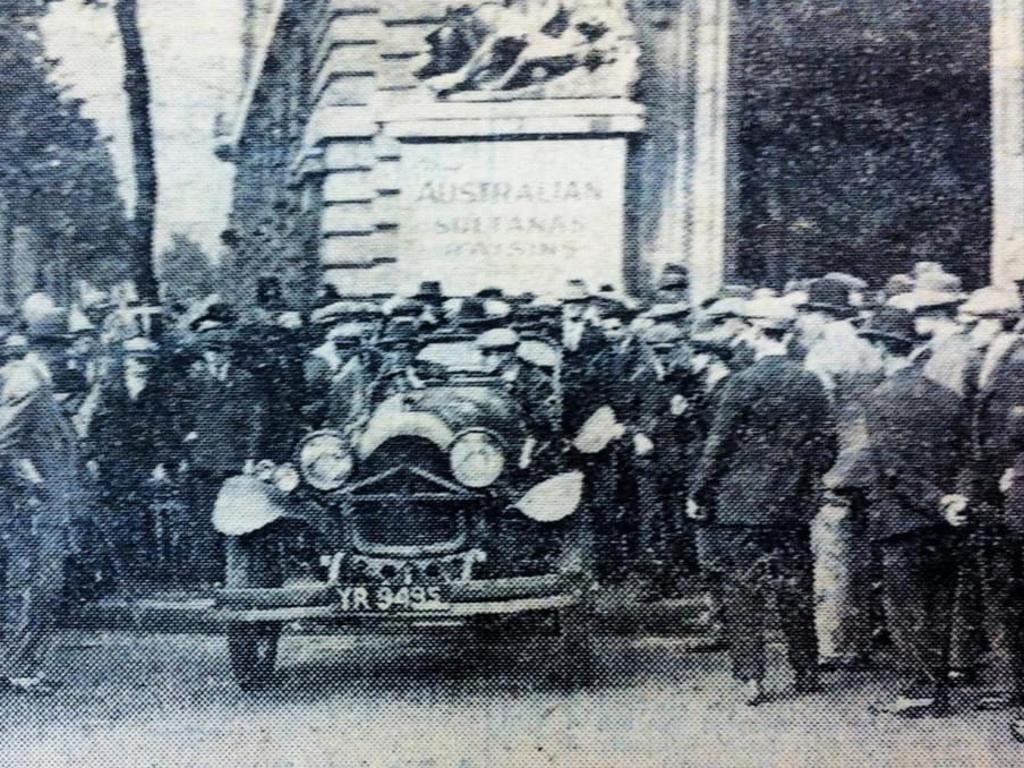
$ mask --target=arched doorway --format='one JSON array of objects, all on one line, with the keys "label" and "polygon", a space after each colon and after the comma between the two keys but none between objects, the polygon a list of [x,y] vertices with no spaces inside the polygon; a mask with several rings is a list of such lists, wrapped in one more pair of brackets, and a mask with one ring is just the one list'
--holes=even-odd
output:
[{"label": "arched doorway", "polygon": [[992,216],[990,56],[990,0],[737,0],[732,11],[730,86],[733,120],[730,131],[737,176],[729,232],[736,240],[731,271],[745,281],[782,287],[787,279],[839,270],[853,272],[876,283],[920,260],[939,261],[973,286],[989,282]]}]

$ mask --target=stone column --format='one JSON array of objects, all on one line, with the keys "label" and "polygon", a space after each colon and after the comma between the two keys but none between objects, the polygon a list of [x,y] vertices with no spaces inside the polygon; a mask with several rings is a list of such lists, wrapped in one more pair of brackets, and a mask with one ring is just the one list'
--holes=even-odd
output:
[{"label": "stone column", "polygon": [[1024,0],[992,0],[991,52],[993,199],[993,217],[991,279],[993,284],[1000,285],[1024,277]]},{"label": "stone column", "polygon": [[323,151],[323,173],[320,255],[326,278],[343,294],[356,295],[375,291],[373,268],[381,254],[375,211],[377,195],[373,178],[376,161],[374,142],[378,129],[374,114],[383,30],[377,7],[353,0],[331,0],[326,6],[326,15],[314,65],[313,95],[314,109],[307,125],[304,147]]},{"label": "stone column", "polygon": [[686,263],[689,258],[689,210],[691,203],[690,170],[694,105],[693,60],[694,0],[634,0],[630,6],[641,50],[641,73],[638,85],[646,111],[645,131],[631,146],[628,181],[630,236],[630,256],[635,252],[637,257],[632,276],[627,263],[627,286],[640,293],[645,293],[668,263]]},{"label": "stone column", "polygon": [[699,301],[717,291],[726,276],[726,224],[729,181],[729,142],[730,0],[696,0],[696,26],[693,34],[695,50],[695,98],[693,132],[692,170],[690,174],[690,234],[688,246],[694,300]]}]

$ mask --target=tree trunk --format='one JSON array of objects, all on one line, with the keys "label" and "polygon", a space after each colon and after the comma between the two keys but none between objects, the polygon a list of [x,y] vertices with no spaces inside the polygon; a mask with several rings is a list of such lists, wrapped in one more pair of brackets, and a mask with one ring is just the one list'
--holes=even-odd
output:
[{"label": "tree trunk", "polygon": [[160,299],[153,266],[153,252],[156,208],[158,189],[155,162],[153,132],[150,111],[150,84],[138,20],[138,0],[115,0],[114,9],[122,43],[125,65],[124,87],[127,97],[132,140],[136,189],[136,202],[133,226],[132,272],[140,298],[146,302],[156,304]]},{"label": "tree trunk", "polygon": [[13,252],[14,245],[13,240],[14,228],[11,207],[5,195],[0,190],[0,281],[2,281],[2,290],[0,290],[0,306],[5,305],[11,308],[15,307],[17,300],[15,293],[15,282]]}]

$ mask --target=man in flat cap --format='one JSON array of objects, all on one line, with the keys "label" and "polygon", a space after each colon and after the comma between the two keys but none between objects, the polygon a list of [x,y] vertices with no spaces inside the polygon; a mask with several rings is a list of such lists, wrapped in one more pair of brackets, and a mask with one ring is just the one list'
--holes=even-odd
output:
[{"label": "man in flat cap", "polygon": [[371,382],[379,366],[369,353],[367,346],[381,317],[380,311],[374,304],[363,301],[347,301],[334,304],[334,311],[322,317],[314,328],[318,331],[325,329],[322,341],[310,353],[304,362],[304,382],[307,402],[304,408],[306,421],[312,426],[319,427],[330,424],[339,429],[368,408]]},{"label": "man in flat cap", "polygon": [[689,486],[701,443],[700,421],[693,410],[703,407],[700,377],[692,369],[692,350],[680,325],[687,315],[680,305],[655,305],[647,314],[656,323],[640,333],[640,341],[654,356],[654,377],[644,379],[649,384],[641,394],[639,409],[648,416],[647,426],[654,449],[651,453],[653,464],[651,479],[653,490],[648,501],[648,514],[641,519],[640,547],[652,584],[652,593],[658,596],[676,596],[684,577],[693,575],[697,569],[693,524],[685,515]]},{"label": "man in flat cap", "polygon": [[155,381],[153,376],[159,353],[158,343],[144,337],[136,337],[122,342],[122,365],[118,376],[112,378],[103,389],[85,446],[97,472],[106,519],[103,527],[117,548],[120,564],[129,570],[124,576],[152,575],[152,564],[147,557],[155,552],[155,525],[149,517],[150,508],[147,490],[154,484],[170,482],[183,456],[181,443],[175,429],[164,387],[167,382]]},{"label": "man in flat cap", "polygon": [[303,410],[306,400],[303,372],[303,358],[305,331],[302,314],[291,307],[287,301],[281,279],[278,275],[266,274],[257,278],[255,304],[240,319],[238,338],[239,353],[245,359],[265,402],[271,405],[259,450],[261,457],[277,462],[287,461],[305,426]]},{"label": "man in flat cap", "polygon": [[0,686],[10,690],[52,693],[55,687],[41,675],[49,648],[57,632],[65,606],[65,564],[75,549],[74,525],[89,507],[84,482],[84,469],[74,428],[56,400],[52,381],[38,361],[26,357],[7,363],[0,374],[0,505],[6,553],[5,608],[9,619],[0,660]]},{"label": "man in flat cap", "polygon": [[268,407],[253,375],[241,365],[237,355],[236,316],[230,307],[215,307],[193,324],[201,358],[191,365],[183,383],[185,403],[181,413],[176,414],[179,434],[183,435],[189,470],[191,553],[193,560],[189,574],[207,586],[220,582],[223,572],[223,543],[214,530],[210,521],[216,499],[224,480],[247,469],[260,458],[259,449],[262,444]]},{"label": "man in flat cap", "polygon": [[746,312],[754,332],[751,338],[756,360],[752,365],[728,378],[721,393],[691,491],[690,515],[703,522],[697,539],[702,559],[723,612],[734,676],[744,683],[747,704],[755,705],[764,701],[766,615],[770,593],[775,595],[798,692],[805,693],[818,689],[818,653],[814,620],[813,571],[809,526],[819,507],[821,477],[835,459],[836,437],[827,395],[818,377],[804,370],[788,356],[796,314],[793,307],[780,298],[766,297],[748,301]]}]

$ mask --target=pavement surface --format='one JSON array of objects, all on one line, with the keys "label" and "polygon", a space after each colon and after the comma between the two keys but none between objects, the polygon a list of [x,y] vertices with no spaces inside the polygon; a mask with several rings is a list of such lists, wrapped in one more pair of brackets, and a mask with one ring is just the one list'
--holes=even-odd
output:
[{"label": "pavement surface", "polygon": [[780,650],[776,650],[770,683],[776,698],[755,710],[742,705],[722,651],[695,652],[690,645],[663,638],[600,638],[600,679],[585,690],[564,692],[547,683],[544,645],[492,651],[471,661],[459,642],[430,644],[404,637],[289,636],[283,643],[279,676],[270,691],[241,693],[228,678],[224,642],[219,636],[79,630],[66,635],[50,658],[50,669],[66,681],[58,695],[47,698],[4,693],[0,699],[0,766],[7,768],[178,768],[493,768],[505,766],[579,766],[583,768],[679,768],[947,766],[981,768],[1024,765],[1024,747],[1009,739],[1006,713],[977,713],[962,694],[959,713],[947,719],[906,721],[870,712],[871,705],[892,693],[897,683],[885,671],[830,673],[824,694],[793,698]]}]

